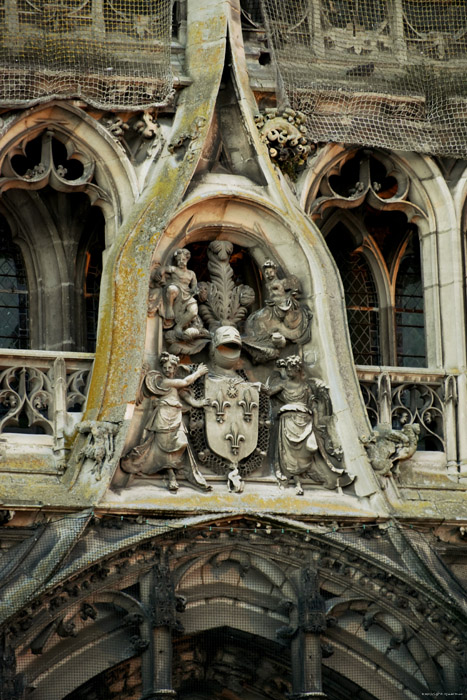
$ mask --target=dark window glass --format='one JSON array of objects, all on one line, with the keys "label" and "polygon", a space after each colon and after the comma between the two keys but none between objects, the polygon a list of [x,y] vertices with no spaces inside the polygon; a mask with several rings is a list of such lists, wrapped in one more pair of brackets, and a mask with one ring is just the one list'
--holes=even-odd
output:
[{"label": "dark window glass", "polygon": [[26,274],[23,259],[19,247],[12,242],[9,228],[4,218],[0,217],[0,347],[7,349],[21,349],[28,348],[29,344],[28,291]]},{"label": "dark window glass", "polygon": [[423,286],[421,273],[420,252],[418,237],[415,233],[411,233],[406,249],[400,264],[396,284],[395,307],[396,343],[397,353],[397,365],[405,367],[426,367],[426,353],[424,319],[424,307]]},{"label": "dark window glass", "polygon": [[103,236],[96,230],[92,236],[85,254],[84,294],[86,321],[86,350],[94,353],[96,345],[99,302],[100,287],[102,272],[102,256],[104,248]]},{"label": "dark window glass", "polygon": [[361,252],[354,250],[350,236],[344,227],[338,226],[328,238],[328,243],[340,272],[344,288],[349,330],[355,363],[363,365],[381,365],[379,321],[379,310],[377,293],[372,273],[368,264]]}]

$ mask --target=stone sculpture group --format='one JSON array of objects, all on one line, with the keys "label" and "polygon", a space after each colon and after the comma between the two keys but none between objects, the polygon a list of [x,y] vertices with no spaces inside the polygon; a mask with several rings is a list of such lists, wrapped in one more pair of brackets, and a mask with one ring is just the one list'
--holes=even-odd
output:
[{"label": "stone sculpture group", "polygon": [[[187,248],[179,248],[172,254],[172,265],[156,265],[151,274],[148,315],[158,317],[162,330],[162,347],[159,353],[158,368],[144,368],[137,402],[144,417],[139,443],[128,445],[120,464],[120,474],[126,474],[127,484],[132,475],[166,475],[168,490],[178,491],[180,475],[195,487],[210,491],[206,477],[210,472],[226,478],[229,491],[242,493],[248,474],[269,472],[282,488],[292,481],[297,495],[304,495],[304,483],[340,491],[355,480],[342,465],[342,450],[336,442],[332,428],[334,417],[328,388],[319,378],[311,376],[303,357],[303,347],[311,341],[312,312],[303,299],[302,285],[296,275],[281,276],[278,264],[267,258],[262,265],[264,305],[251,311],[256,295],[249,285],[236,282],[231,262],[234,246],[227,240],[214,240],[206,247],[209,281],[198,282],[195,272],[187,267],[192,255]],[[202,360],[189,365],[191,356],[201,355]]]}]

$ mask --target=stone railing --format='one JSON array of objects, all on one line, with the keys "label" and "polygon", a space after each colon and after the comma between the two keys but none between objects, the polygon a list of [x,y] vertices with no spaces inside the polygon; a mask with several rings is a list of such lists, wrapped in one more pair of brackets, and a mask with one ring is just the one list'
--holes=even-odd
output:
[{"label": "stone railing", "polygon": [[456,463],[457,447],[457,376],[420,369],[414,370],[407,370],[403,368],[377,368],[359,366],[357,372],[361,389],[370,422],[373,426],[379,423],[391,424],[396,429],[400,429],[406,424],[419,423],[420,429],[419,450],[428,451],[440,451],[446,453],[448,463]]},{"label": "stone railing", "polygon": [[0,350],[0,432],[5,439],[16,434],[48,435],[55,453],[59,455],[64,453],[66,435],[80,419],[84,408],[94,355],[89,353],[56,353],[45,351],[16,351]]}]

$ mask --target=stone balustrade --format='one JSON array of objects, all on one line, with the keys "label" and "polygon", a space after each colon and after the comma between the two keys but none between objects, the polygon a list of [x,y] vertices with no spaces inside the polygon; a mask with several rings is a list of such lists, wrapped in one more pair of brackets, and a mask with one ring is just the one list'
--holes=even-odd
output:
[{"label": "stone balustrade", "polygon": [[94,355],[90,353],[74,353],[27,350],[21,351],[0,350],[0,432],[2,436],[2,442],[17,441],[20,435],[22,440],[28,441],[27,436],[32,436],[40,442],[50,444],[56,455],[64,455],[66,434],[71,432],[81,418],[84,408]]},{"label": "stone balustrade", "polygon": [[396,429],[400,429],[405,425],[416,423],[420,425],[419,451],[437,451],[446,453],[448,464],[456,464],[457,446],[457,390],[458,377],[454,374],[450,374],[421,369],[413,370],[401,368],[380,368],[359,366],[357,372],[363,397],[370,422],[374,426],[378,424],[390,424]]}]

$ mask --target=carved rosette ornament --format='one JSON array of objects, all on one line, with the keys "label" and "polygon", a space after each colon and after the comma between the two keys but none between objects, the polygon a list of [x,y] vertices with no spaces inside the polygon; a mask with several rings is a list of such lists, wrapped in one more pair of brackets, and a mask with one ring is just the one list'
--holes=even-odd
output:
[{"label": "carved rosette ornament", "polygon": [[255,116],[255,122],[261,136],[261,140],[267,145],[271,160],[278,165],[280,169],[292,177],[296,176],[297,170],[304,165],[309,155],[316,150],[316,145],[310,142],[307,132],[306,123],[306,115],[301,112],[288,108],[282,111],[272,107]]},{"label": "carved rosette ornament", "polygon": [[268,467],[282,489],[290,481],[295,484],[297,495],[304,495],[303,480],[330,489],[340,489],[351,484],[355,478],[342,467],[342,451],[333,434],[333,411],[328,389],[319,379],[308,376],[302,357],[302,347],[311,341],[312,312],[304,300],[301,282],[295,275],[284,275],[275,261],[267,258],[262,264],[265,306],[252,310],[256,296],[254,289],[236,278],[232,262],[236,253],[230,240],[213,240],[206,248],[207,264],[200,282],[191,267],[191,251],[187,248],[176,248],[168,264],[156,263],[151,270],[148,315],[156,319],[162,332],[158,335],[166,349],[158,353],[157,368],[144,367],[136,403],[139,424],[131,434],[137,438],[126,446],[115,485],[127,484],[135,476],[163,475],[170,492],[178,492],[180,475],[191,485],[205,491],[211,490],[205,475],[211,473],[224,476],[229,491],[239,493],[244,490],[246,478],[255,472],[267,476]]}]

